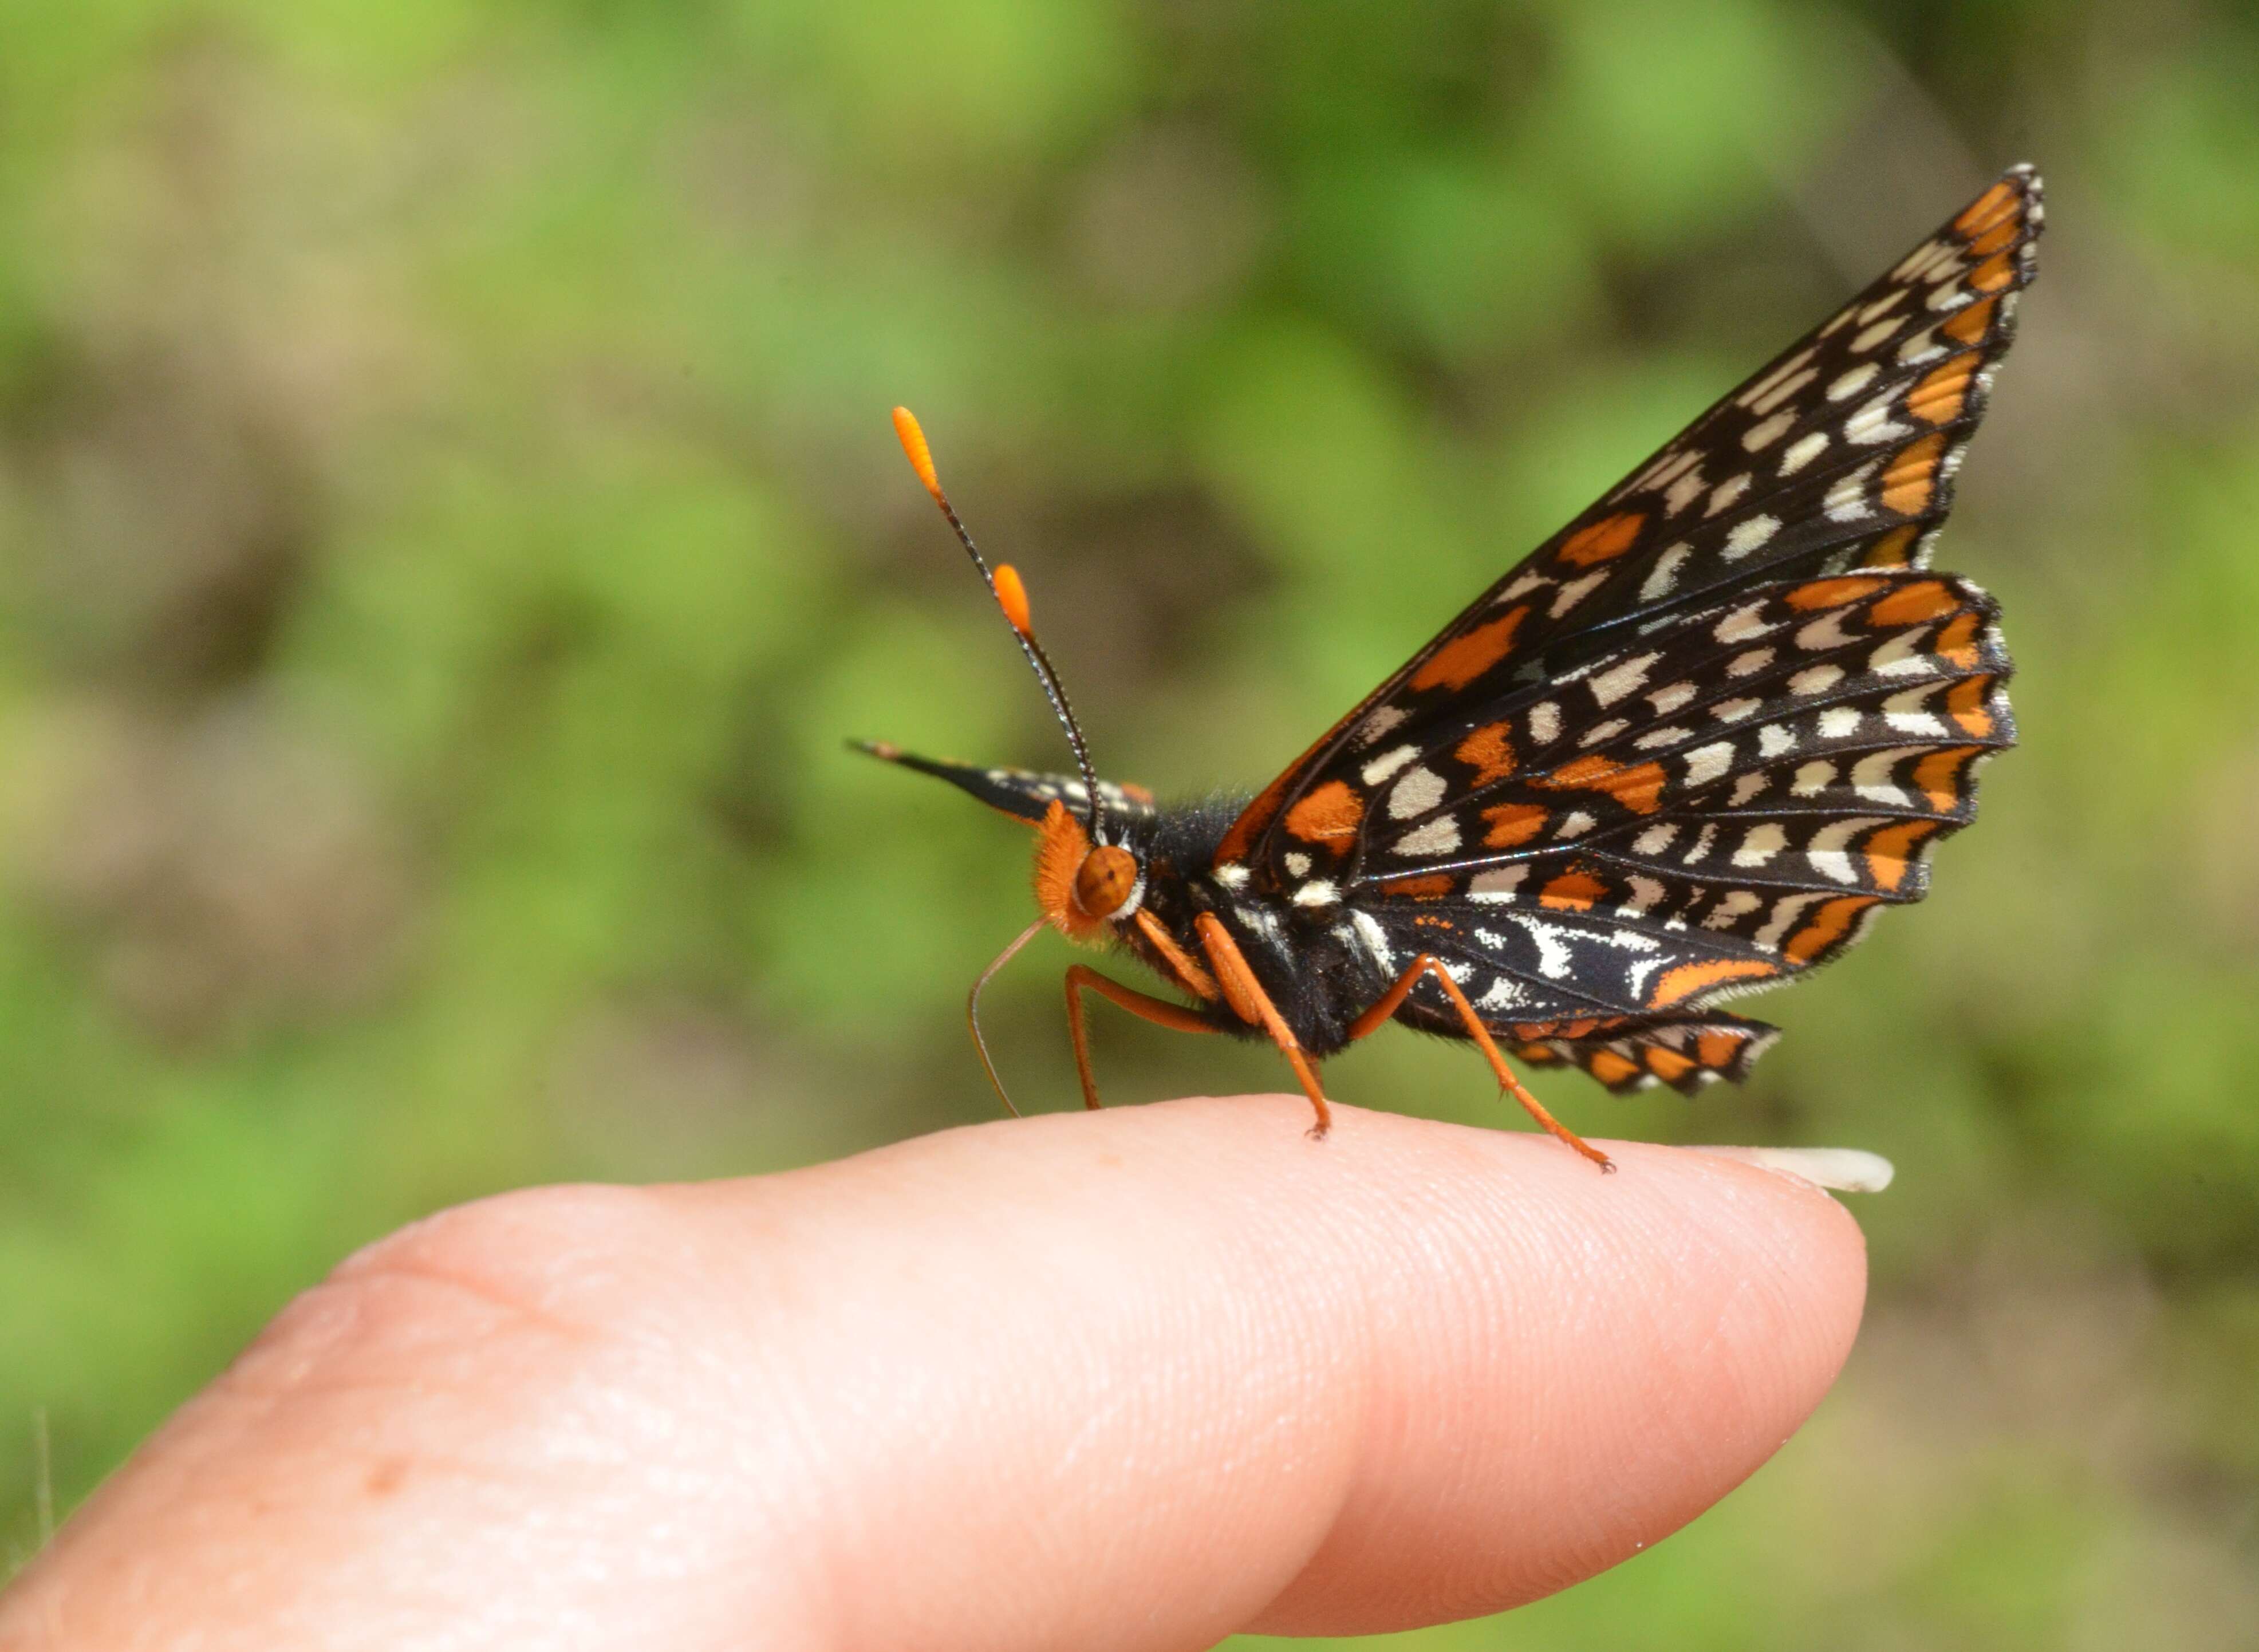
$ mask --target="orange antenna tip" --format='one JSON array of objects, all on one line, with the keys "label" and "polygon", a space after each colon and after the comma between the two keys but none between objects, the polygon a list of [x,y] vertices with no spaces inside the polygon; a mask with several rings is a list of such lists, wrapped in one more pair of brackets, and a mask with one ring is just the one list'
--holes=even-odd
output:
[{"label": "orange antenna tip", "polygon": [[925,488],[938,501],[944,497],[928,442],[916,418],[906,407],[897,406],[892,410],[892,418],[898,438],[916,473]]},{"label": "orange antenna tip", "polygon": [[1024,583],[1010,564],[998,564],[994,571],[993,582],[997,599],[1006,616],[1015,630],[1024,637],[1032,635],[1030,609]]}]

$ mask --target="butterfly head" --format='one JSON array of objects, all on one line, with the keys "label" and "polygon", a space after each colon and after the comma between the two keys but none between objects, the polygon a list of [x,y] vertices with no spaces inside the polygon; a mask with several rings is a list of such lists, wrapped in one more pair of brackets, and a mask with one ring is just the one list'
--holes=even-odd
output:
[{"label": "butterfly head", "polygon": [[1134,849],[1121,843],[1093,841],[1081,819],[1055,801],[1037,825],[1038,838],[1035,861],[1035,888],[1040,911],[1051,925],[1072,940],[1089,941],[1107,925],[1130,923],[1143,907],[1146,888],[1146,865]]}]

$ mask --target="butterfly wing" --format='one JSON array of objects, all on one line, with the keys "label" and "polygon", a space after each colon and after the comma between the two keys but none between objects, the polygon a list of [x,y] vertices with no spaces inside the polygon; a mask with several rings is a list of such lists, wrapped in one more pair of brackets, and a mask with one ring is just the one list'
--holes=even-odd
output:
[{"label": "butterfly wing", "polygon": [[[1772,1030],[1707,1008],[1720,996],[1771,986],[1840,954],[1879,907],[1921,897],[1929,848],[1973,816],[1977,765],[2013,739],[1994,604],[1968,581],[1923,573],[1965,441],[1981,417],[2042,221],[2037,176],[2017,167],[1828,321],[1732,393],[1507,576],[1322,738],[1240,815],[1216,857],[1299,906],[1343,905],[1382,974],[1426,949],[1443,958],[1486,1018],[1538,1058],[1573,1061],[1614,1088],[1741,1076]],[[1450,1007],[1431,983],[1407,1000],[1407,1018],[1443,1029]]]}]

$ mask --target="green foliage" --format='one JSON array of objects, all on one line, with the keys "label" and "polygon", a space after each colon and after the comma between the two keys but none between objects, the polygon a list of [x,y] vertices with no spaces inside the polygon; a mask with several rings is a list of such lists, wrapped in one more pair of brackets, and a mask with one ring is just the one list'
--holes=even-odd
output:
[{"label": "green foliage", "polygon": [[[2226,4],[2183,6],[2166,29],[2108,6],[1726,4],[1141,4],[1127,0],[313,4],[0,2],[0,1556],[36,1541],[35,1416],[46,1414],[65,1506],[346,1250],[442,1203],[538,1179],[765,1171],[987,1114],[956,1015],[965,982],[1025,912],[1023,837],[944,792],[844,753],[847,736],[1051,766],[1062,757],[1037,698],[893,447],[887,408],[916,405],[975,526],[1021,565],[1107,769],[1170,789],[1257,784],[1497,571],[2027,146],[2052,186],[2042,279],[1966,479],[1946,559],[2006,601],[2026,744],[1988,773],[1985,822],[1942,855],[1936,895],[1777,1011],[1791,1035],[1746,1095],[1615,1104],[1572,1079],[1547,1088],[1578,1128],[1657,1136],[1856,1143],[1898,1158],[1900,1186],[1862,1206],[1877,1270],[1870,1333],[1822,1416],[1742,1492],[1650,1556],[1519,1615],[1379,1642],[1409,1648],[2232,1646],[2257,1639],[2250,1373],[2259,1344],[2259,232],[2254,32]],[[1461,1050],[1398,1037],[1338,1064],[1340,1093],[1511,1128]],[[1038,949],[995,997],[1002,1058],[1028,1094],[1069,1098],[1051,949]],[[1278,1082],[1265,1058],[1104,1027],[1115,1094]]]}]

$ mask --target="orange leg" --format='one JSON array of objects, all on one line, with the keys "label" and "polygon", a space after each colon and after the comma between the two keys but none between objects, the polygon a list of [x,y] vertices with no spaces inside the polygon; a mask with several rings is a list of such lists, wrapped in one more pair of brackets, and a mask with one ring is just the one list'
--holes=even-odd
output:
[{"label": "orange leg", "polygon": [[1276,1008],[1263,989],[1230,934],[1212,913],[1201,913],[1194,921],[1223,996],[1235,1012],[1248,1024],[1262,1026],[1288,1060],[1315,1112],[1317,1121],[1309,1135],[1322,1140],[1330,1129],[1330,1113],[1315,1067]]},{"label": "orange leg", "polygon": [[1352,1043],[1378,1030],[1393,1015],[1423,973],[1432,973],[1456,1007],[1472,1040],[1478,1044],[1501,1086],[1514,1097],[1539,1126],[1607,1171],[1614,1171],[1613,1161],[1558,1122],[1514,1074],[1469,1000],[1440,961],[1431,955],[1422,954],[1412,963],[1386,994],[1353,1022],[1348,1036]]},{"label": "orange leg", "polygon": [[1081,993],[1093,991],[1120,1007],[1155,1024],[1179,1031],[1197,1033],[1215,1032],[1217,1029],[1196,1011],[1126,986],[1081,964],[1069,966],[1064,982],[1070,1030],[1087,1108],[1095,1110],[1101,1107],[1091,1063]]}]

